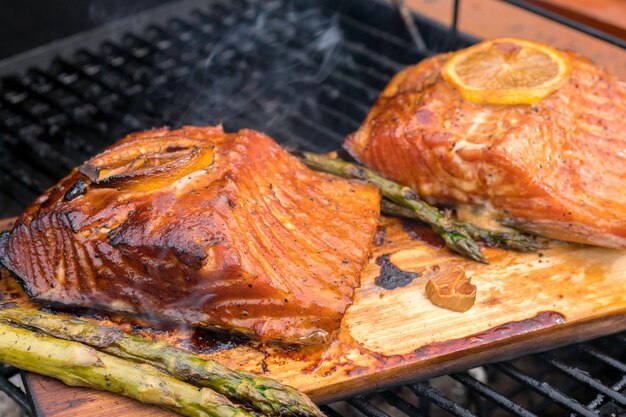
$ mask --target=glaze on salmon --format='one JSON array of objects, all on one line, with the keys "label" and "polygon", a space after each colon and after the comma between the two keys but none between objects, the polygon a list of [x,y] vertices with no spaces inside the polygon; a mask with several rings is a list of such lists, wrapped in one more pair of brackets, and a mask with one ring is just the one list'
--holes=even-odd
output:
[{"label": "glaze on salmon", "polygon": [[379,212],[379,192],[372,186],[311,171],[267,136],[249,129],[226,135],[220,127],[187,127],[177,130],[160,129],[131,135],[91,159],[37,199],[18,219],[12,231],[0,241],[0,261],[21,280],[28,294],[40,303],[93,308],[183,321],[189,324],[235,330],[260,339],[306,344],[326,342],[335,332],[359,282],[360,272],[367,260]]},{"label": "glaze on salmon", "polygon": [[423,197],[433,202],[484,206],[494,208],[500,220],[505,219],[530,232],[556,239],[617,248],[626,248],[626,85],[580,56],[567,52],[573,67],[571,78],[559,89],[534,105],[502,105],[474,104],[463,100],[457,91],[441,78],[441,68],[450,55],[441,55],[428,59],[397,74],[387,86],[357,132],[349,136],[344,146],[357,159],[395,181],[412,187]]}]

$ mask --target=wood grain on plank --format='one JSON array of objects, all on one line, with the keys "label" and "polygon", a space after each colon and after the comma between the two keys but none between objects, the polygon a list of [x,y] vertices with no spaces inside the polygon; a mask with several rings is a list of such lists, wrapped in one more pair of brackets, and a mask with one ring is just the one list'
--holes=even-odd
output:
[{"label": "wood grain on plank", "polygon": [[[365,269],[353,304],[344,318],[338,339],[326,348],[315,351],[300,349],[285,351],[275,347],[244,345],[207,355],[231,367],[261,373],[304,390],[316,400],[324,402],[418,378],[427,378],[489,361],[500,360],[626,329],[626,251],[574,245],[556,245],[540,253],[523,254],[495,249],[485,249],[489,266],[466,260],[442,247],[428,228],[383,217],[369,265]],[[132,417],[142,414],[160,416],[169,413],[109,394],[83,389],[69,388],[55,381],[29,374],[25,379],[41,417],[70,417],[88,415]],[[428,278],[452,269],[463,268],[478,288],[476,305],[464,314],[435,307],[426,297],[424,288]],[[396,267],[420,275],[402,287],[385,289],[376,284],[380,271],[378,258],[386,254]]]},{"label": "wood grain on plank", "polygon": [[177,416],[173,412],[146,405],[132,399],[105,392],[98,392],[87,388],[75,387],[69,388],[60,381],[50,378],[37,375],[36,377],[25,376],[25,385],[33,406],[33,410],[36,416],[117,417],[121,416],[166,417]]}]

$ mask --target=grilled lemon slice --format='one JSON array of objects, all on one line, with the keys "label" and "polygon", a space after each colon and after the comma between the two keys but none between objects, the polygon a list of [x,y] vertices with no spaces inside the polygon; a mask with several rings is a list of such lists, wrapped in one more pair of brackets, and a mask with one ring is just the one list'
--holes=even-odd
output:
[{"label": "grilled lemon slice", "polygon": [[549,46],[540,43],[514,38],[503,38],[484,42],[452,54],[442,69],[442,75],[445,80],[454,86],[465,100],[475,103],[504,104],[509,105],[534,103],[544,98],[562,86],[570,77],[572,68],[569,58],[563,53]]},{"label": "grilled lemon slice", "polygon": [[178,136],[155,136],[157,137],[134,139],[107,150],[92,158],[79,167],[78,171],[90,179],[92,187],[103,188],[115,188],[119,190],[150,191],[166,186],[183,177],[195,171],[206,168],[212,164],[214,159],[214,144],[201,139]]}]

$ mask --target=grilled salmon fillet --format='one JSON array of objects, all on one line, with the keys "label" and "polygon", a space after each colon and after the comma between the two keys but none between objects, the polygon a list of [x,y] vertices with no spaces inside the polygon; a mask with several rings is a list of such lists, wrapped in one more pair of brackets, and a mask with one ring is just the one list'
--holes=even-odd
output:
[{"label": "grilled salmon fillet", "polygon": [[306,344],[326,342],[335,332],[359,282],[360,272],[367,259],[379,212],[379,195],[376,187],[311,171],[267,136],[249,129],[226,135],[220,127],[186,127],[179,130],[160,129],[130,135],[79,167],[40,197],[18,218],[13,229],[0,240],[0,261],[20,279],[29,295],[39,302],[59,306],[75,306],[146,315],[158,319],[173,319],[194,325],[236,330],[260,339]]},{"label": "grilled salmon fillet", "polygon": [[397,74],[384,90],[358,131],[348,137],[344,146],[357,159],[395,181],[411,187],[431,202],[474,205],[492,208],[499,219],[507,219],[527,231],[552,238],[615,248],[626,248],[626,85],[585,59],[571,52],[566,52],[573,67],[571,78],[555,92],[534,105],[504,105],[474,104],[463,100],[458,92],[441,77],[441,68],[450,55],[441,55],[428,59]]}]

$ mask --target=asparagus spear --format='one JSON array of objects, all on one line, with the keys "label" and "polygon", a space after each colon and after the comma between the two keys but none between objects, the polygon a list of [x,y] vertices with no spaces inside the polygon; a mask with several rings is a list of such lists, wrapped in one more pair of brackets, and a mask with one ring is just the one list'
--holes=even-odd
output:
[{"label": "asparagus spear", "polygon": [[8,322],[35,329],[54,337],[81,342],[120,358],[152,365],[177,378],[192,384],[210,388],[237,402],[242,402],[266,415],[296,416],[305,417],[320,417],[324,415],[307,396],[288,386],[283,385],[271,379],[232,370],[213,360],[205,360],[189,352],[175,348],[163,342],[155,342],[146,338],[130,334],[82,320],[66,318],[37,310],[4,305],[0,307],[0,322]]},{"label": "asparagus spear", "polygon": [[413,190],[386,179],[371,169],[339,159],[329,158],[315,153],[303,152],[302,157],[303,162],[312,169],[329,173],[346,178],[354,178],[369,182],[379,188],[382,196],[396,203],[413,211],[418,219],[430,225],[435,232],[442,237],[447,246],[452,250],[478,262],[488,263],[480,248],[464,228],[460,227],[434,207],[421,200]]},{"label": "asparagus spear", "polygon": [[42,335],[29,330],[0,323],[0,361],[18,368],[59,379],[68,385],[90,387],[124,395],[146,403],[156,405],[192,417],[253,417],[251,413],[235,406],[225,397],[207,388],[200,389],[166,375],[150,365],[133,363],[98,351],[81,343],[68,341]]},{"label": "asparagus spear", "polygon": [[[483,229],[471,224],[458,221],[452,221],[456,226],[463,229],[474,239],[479,239],[485,242],[488,247],[496,247],[523,252],[528,252],[540,249],[541,245],[536,241],[530,237],[513,230],[509,231],[495,231]],[[385,199],[384,198],[381,202],[381,211],[386,214],[396,216],[419,220],[418,216],[411,210]]]}]

